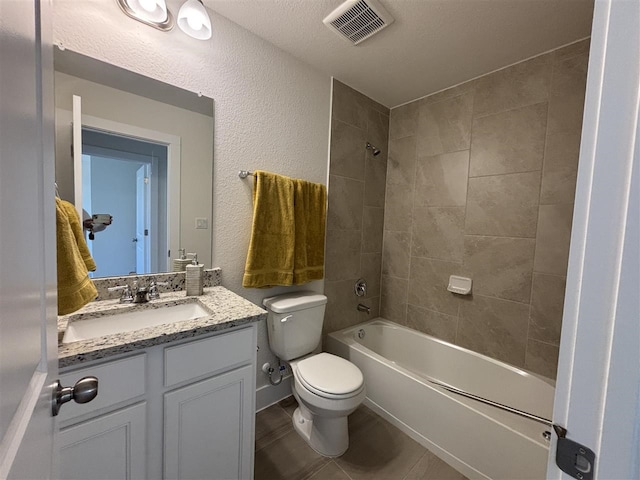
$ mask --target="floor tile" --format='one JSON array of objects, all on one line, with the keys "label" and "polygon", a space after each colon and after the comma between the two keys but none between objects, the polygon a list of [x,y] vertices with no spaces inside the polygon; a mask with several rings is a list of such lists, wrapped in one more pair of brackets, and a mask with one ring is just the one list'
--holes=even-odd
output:
[{"label": "floor tile", "polygon": [[295,410],[298,406],[297,402],[293,396],[294,395],[289,395],[291,396],[287,397],[279,402],[278,401],[278,405],[290,416],[293,416],[293,414]]},{"label": "floor tile", "polygon": [[330,461],[319,471],[310,478],[310,480],[350,480],[350,478],[334,461]]},{"label": "floor tile", "polygon": [[256,452],[255,459],[254,476],[255,480],[298,480],[310,477],[320,470],[330,459],[323,457],[310,448],[297,432],[292,431]]},{"label": "floor tile", "polygon": [[427,451],[423,457],[416,463],[404,480],[467,480],[467,477],[461,474],[431,452]]},{"label": "floor tile", "polygon": [[293,430],[291,417],[287,414],[283,408],[276,404],[269,407],[261,411],[256,414],[255,431],[255,446],[256,452],[269,444]]},{"label": "floor tile", "polygon": [[425,453],[426,449],[384,420],[376,420],[372,426],[356,432],[350,436],[350,446],[346,453],[334,461],[354,480],[365,479],[369,480],[382,479],[402,479]]}]

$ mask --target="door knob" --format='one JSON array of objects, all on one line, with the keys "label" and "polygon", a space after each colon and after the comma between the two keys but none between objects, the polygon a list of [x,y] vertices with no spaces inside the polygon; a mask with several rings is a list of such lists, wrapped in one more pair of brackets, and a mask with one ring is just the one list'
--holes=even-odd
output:
[{"label": "door knob", "polygon": [[62,405],[72,400],[81,404],[89,402],[97,396],[98,392],[98,378],[91,376],[84,377],[77,381],[73,387],[62,387],[58,379],[55,383],[52,398],[52,415],[57,416]]}]

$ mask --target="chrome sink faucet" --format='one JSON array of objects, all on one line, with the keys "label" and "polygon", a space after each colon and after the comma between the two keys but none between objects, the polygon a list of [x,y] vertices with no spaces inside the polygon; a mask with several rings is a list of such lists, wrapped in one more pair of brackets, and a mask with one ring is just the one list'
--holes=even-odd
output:
[{"label": "chrome sink faucet", "polygon": [[160,298],[160,293],[157,286],[165,286],[169,283],[163,282],[151,281],[147,287],[139,287],[138,282],[134,280],[132,286],[126,285],[116,286],[107,288],[109,292],[122,291],[120,299],[120,303],[146,303],[151,300]]},{"label": "chrome sink faucet", "polygon": [[131,289],[128,285],[118,285],[120,286],[109,287],[107,290],[110,292],[118,291],[122,291],[120,298],[120,303],[134,303],[134,298]]}]

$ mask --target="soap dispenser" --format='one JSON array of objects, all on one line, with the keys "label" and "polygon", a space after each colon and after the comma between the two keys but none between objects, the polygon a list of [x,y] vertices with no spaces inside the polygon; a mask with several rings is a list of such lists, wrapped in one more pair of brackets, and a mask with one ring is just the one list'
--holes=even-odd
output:
[{"label": "soap dispenser", "polygon": [[183,248],[179,248],[179,258],[173,260],[173,272],[178,272],[186,270],[186,266],[193,262],[187,258],[186,254],[186,250]]},{"label": "soap dispenser", "polygon": [[203,295],[203,287],[204,265],[198,263],[197,254],[188,254],[193,256],[192,264],[186,265],[186,295],[190,296]]}]

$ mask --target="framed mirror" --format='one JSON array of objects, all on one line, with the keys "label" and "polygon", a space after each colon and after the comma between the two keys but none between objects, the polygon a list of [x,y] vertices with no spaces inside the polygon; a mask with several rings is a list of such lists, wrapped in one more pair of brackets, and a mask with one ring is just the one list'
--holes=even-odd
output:
[{"label": "framed mirror", "polygon": [[56,152],[56,181],[59,196],[75,205],[84,222],[87,243],[97,265],[94,277],[116,276],[172,271],[180,249],[197,254],[199,262],[211,267],[211,238],[213,155],[213,99],[143,76],[77,53],[56,48],[55,53]]}]

